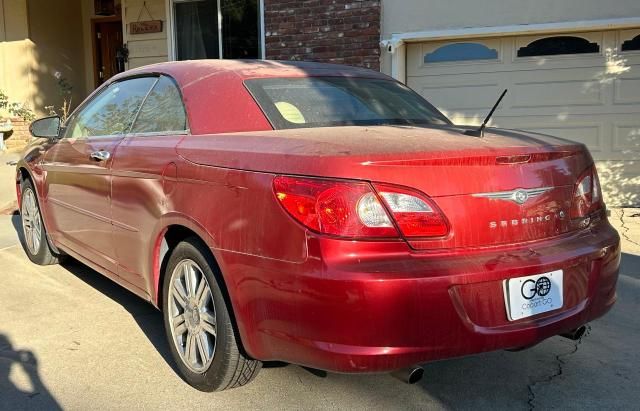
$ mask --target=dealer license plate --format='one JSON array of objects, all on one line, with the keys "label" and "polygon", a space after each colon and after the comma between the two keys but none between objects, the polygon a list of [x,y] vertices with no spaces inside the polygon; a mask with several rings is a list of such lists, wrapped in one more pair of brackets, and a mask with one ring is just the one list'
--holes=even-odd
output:
[{"label": "dealer license plate", "polygon": [[536,275],[505,280],[504,285],[505,302],[509,320],[513,321],[543,313],[559,309],[563,306],[563,270],[558,270],[552,272]]}]

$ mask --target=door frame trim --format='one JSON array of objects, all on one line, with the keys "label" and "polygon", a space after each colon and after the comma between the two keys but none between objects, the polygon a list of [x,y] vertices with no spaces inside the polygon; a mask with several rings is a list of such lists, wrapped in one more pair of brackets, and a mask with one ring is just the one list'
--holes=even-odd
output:
[{"label": "door frame trim", "polygon": [[90,19],[91,25],[92,58],[93,68],[92,72],[93,76],[93,82],[94,88],[98,88],[101,84],[99,84],[99,71],[97,65],[98,56],[97,47],[97,25],[103,23],[122,23],[123,20],[121,16],[115,15],[117,16],[99,17],[95,17]]}]

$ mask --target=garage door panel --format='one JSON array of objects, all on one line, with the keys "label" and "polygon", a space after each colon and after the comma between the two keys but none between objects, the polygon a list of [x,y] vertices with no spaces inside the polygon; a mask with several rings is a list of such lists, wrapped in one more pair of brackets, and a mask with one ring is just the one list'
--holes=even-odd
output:
[{"label": "garage door panel", "polygon": [[640,155],[640,122],[637,115],[618,115],[596,115],[580,120],[580,116],[571,116],[563,120],[555,116],[506,117],[502,116],[496,117],[492,123],[492,126],[508,128],[513,128],[531,131],[557,136],[586,144],[592,153],[594,158],[598,160],[637,160]]},{"label": "garage door panel", "polygon": [[[535,64],[522,65],[510,63],[504,63],[487,67],[484,63],[471,64],[467,62],[461,62],[457,65],[467,64],[467,67],[462,70],[454,65],[449,65],[445,68],[435,64],[425,65],[425,69],[407,76],[411,79],[421,81],[437,81],[441,78],[475,78],[487,76],[501,78],[508,74],[507,82],[511,82],[514,77],[523,81],[528,80],[532,81],[549,79],[553,81],[574,80],[607,82],[616,78],[637,78],[640,74],[638,68],[639,64],[629,64],[627,60],[619,67],[607,67],[605,60],[585,67],[581,66],[562,65],[553,69]],[[632,76],[634,72],[638,74]]]},{"label": "garage door panel", "polygon": [[[527,107],[511,108],[508,103],[509,97],[505,97],[504,101],[496,112],[494,118],[509,119],[511,124],[524,124],[535,123],[535,119],[540,118],[546,121],[551,121],[555,124],[562,124],[568,121],[582,124],[595,121],[612,122],[618,117],[625,121],[638,115],[638,108],[633,105],[620,105],[620,110],[613,111],[610,105],[595,105],[591,106],[587,105],[537,107],[531,108]],[[471,108],[459,108],[463,104],[456,101],[447,100],[446,95],[440,95],[437,102],[431,97],[430,93],[418,91],[449,117],[453,112],[457,117],[454,122],[464,125],[467,118],[477,118],[484,119],[497,99],[502,88],[498,87],[480,98],[485,103],[483,107]]]},{"label": "garage door panel", "polygon": [[555,107],[585,105],[603,105],[602,84],[596,81],[572,80],[565,81],[547,81],[516,83],[513,85],[514,105],[511,107],[520,108]]},{"label": "garage door panel", "polygon": [[532,121],[523,123],[522,119],[516,120],[498,117],[495,122],[500,127],[520,129],[560,137],[569,140],[586,144],[595,157],[602,157],[603,153],[605,158],[609,157],[605,154],[609,152],[606,142],[607,126],[601,123],[562,122],[552,117],[545,118],[541,118],[536,122]]},{"label": "garage door panel", "polygon": [[544,73],[550,71],[564,72],[579,69],[583,69],[593,73],[600,73],[606,71],[612,60],[621,62],[625,59],[624,64],[638,64],[633,58],[637,56],[593,54],[564,56],[520,58],[512,54],[513,41],[508,41],[500,52],[500,58],[496,60],[461,61],[446,63],[425,63],[423,51],[420,44],[409,44],[407,51],[408,62],[407,77],[489,73],[512,72],[516,71]]},{"label": "garage door panel", "polygon": [[422,68],[411,70],[407,68],[408,77],[421,77],[451,75],[462,75],[467,74],[472,75],[484,73],[488,74],[495,73],[511,73],[515,72],[531,73],[543,75],[550,72],[555,73],[559,73],[566,72],[570,75],[572,71],[577,69],[586,70],[596,75],[601,74],[607,70],[607,63],[604,58],[600,61],[587,63],[581,65],[573,64],[541,64],[541,65],[529,63],[523,64],[516,63],[484,64],[459,63],[456,66],[451,64],[434,67],[435,65],[426,65]]},{"label": "garage door panel", "polygon": [[616,125],[614,129],[613,138],[613,145],[612,150],[624,157],[634,158],[640,156],[640,121],[636,122],[638,123],[625,125]]},{"label": "garage door panel", "polygon": [[[614,104],[640,104],[640,76],[635,78],[620,78],[615,80],[614,100]],[[629,67],[635,69],[634,74],[640,74],[640,70],[635,67]]]},{"label": "garage door panel", "polygon": [[600,179],[605,201],[608,206],[631,206],[640,204],[640,161],[597,161],[596,165]]},{"label": "garage door panel", "polygon": [[417,91],[424,96],[428,96],[429,101],[437,107],[446,106],[449,111],[463,111],[469,114],[469,110],[485,110],[490,109],[492,104],[491,99],[499,88],[499,84],[495,83],[486,83],[484,84],[471,84],[445,85],[438,87],[423,87]]},{"label": "garage door panel", "polygon": [[[602,164],[603,185],[610,204],[640,204],[640,51],[620,51],[621,42],[634,37],[640,30],[629,32],[609,30],[591,33],[573,33],[601,46],[599,52],[545,56],[517,57],[517,49],[540,37],[553,37],[552,34],[536,36],[468,39],[408,44],[406,69],[408,85],[423,95],[457,124],[480,124],[504,88],[508,88],[509,92],[497,111],[490,125],[500,127],[528,130],[584,143],[588,146],[594,158]],[[480,44],[498,52],[498,58],[479,60],[425,62],[425,54],[444,49],[448,43],[460,42]]]},{"label": "garage door panel", "polygon": [[576,141],[587,145],[589,149],[595,156],[605,150],[602,143],[602,137],[603,131],[601,125],[581,126],[577,125],[573,126],[567,125],[568,126],[546,127],[534,127],[536,126],[525,127],[524,129],[548,135],[559,136],[572,141]]},{"label": "garage door panel", "polygon": [[[409,45],[408,84],[432,102],[455,122],[462,124],[476,124],[482,121],[502,90],[507,87],[510,91],[497,112],[493,124],[509,127],[532,130],[580,141],[588,145],[598,158],[640,160],[640,148],[636,145],[638,137],[635,133],[640,112],[640,52],[615,52],[615,42],[618,37],[615,31],[593,33],[601,48],[601,53],[523,58],[517,58],[515,47],[525,40],[514,37],[505,37],[500,40],[500,61],[491,61],[429,64],[424,62],[424,53],[432,51],[446,42],[415,44]],[[479,42],[498,49],[495,38],[490,45],[487,39],[466,39],[465,42]]]}]

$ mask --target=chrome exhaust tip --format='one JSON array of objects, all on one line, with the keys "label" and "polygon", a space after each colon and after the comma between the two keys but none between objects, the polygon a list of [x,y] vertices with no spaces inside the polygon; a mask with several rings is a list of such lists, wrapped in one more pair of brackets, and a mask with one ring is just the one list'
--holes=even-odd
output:
[{"label": "chrome exhaust tip", "polygon": [[580,327],[565,333],[559,335],[563,337],[574,341],[580,340],[584,335],[587,329],[584,325]]},{"label": "chrome exhaust tip", "polygon": [[419,366],[410,367],[398,370],[391,373],[392,376],[407,384],[414,384],[421,380],[423,376],[424,372],[423,368]]}]

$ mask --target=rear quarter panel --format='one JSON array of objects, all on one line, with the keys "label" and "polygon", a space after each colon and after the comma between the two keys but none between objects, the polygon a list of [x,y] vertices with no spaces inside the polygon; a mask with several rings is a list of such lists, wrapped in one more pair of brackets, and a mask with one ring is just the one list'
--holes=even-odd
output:
[{"label": "rear quarter panel", "polygon": [[272,190],[273,174],[198,165],[183,160],[178,166],[178,187],[175,194],[176,210],[199,222],[207,230],[212,240],[212,248],[217,250],[292,262],[302,262],[306,258],[305,231],[286,215],[276,200]]},{"label": "rear quarter panel", "polygon": [[278,306],[260,303],[271,300],[268,295],[280,294],[277,290],[296,288],[290,277],[274,275],[274,267],[295,267],[304,263],[307,259],[306,231],[285,214],[276,200],[272,190],[273,175],[269,174],[198,165],[183,160],[178,163],[178,185],[171,200],[175,205],[176,214],[164,217],[164,225],[168,225],[171,220],[182,221],[187,217],[196,228],[201,227],[220,268],[231,302],[244,347],[254,356],[262,354],[256,347],[261,347],[259,331],[265,321],[274,317],[274,313],[269,312]]}]

